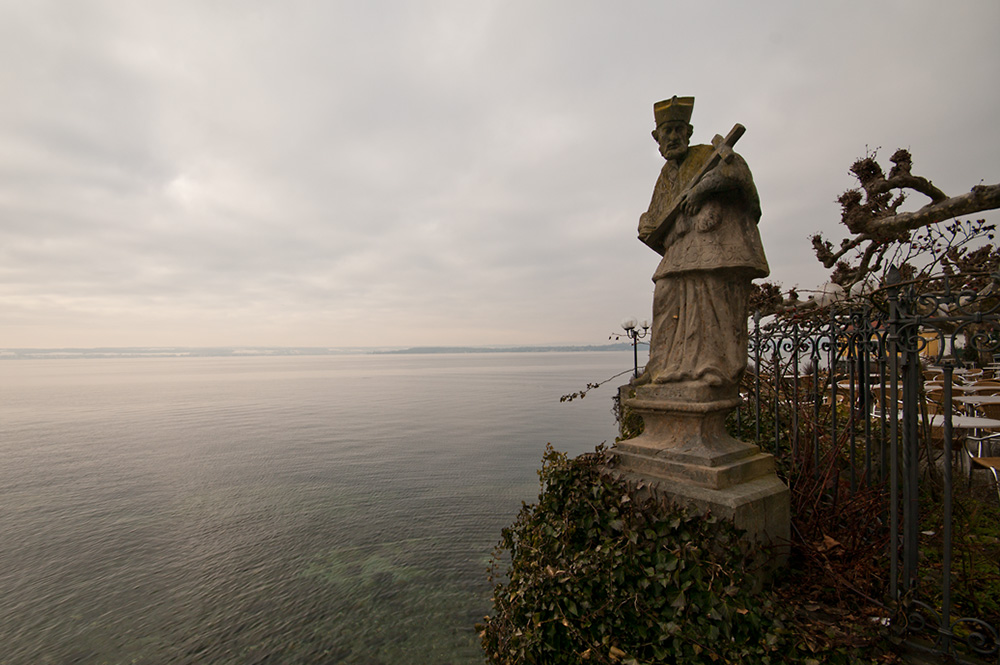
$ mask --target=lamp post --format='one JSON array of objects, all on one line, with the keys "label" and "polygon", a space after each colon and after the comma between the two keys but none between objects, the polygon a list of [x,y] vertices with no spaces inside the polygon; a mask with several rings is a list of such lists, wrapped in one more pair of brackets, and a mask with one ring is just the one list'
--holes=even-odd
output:
[{"label": "lamp post", "polygon": [[[634,377],[638,378],[639,374],[638,369],[638,361],[637,348],[638,340],[646,337],[649,333],[650,324],[645,320],[638,324],[634,318],[625,319],[621,324],[626,336],[632,341],[634,361]],[[617,339],[621,339],[622,333],[613,333],[610,338]],[[642,330],[639,330],[640,326]]]}]

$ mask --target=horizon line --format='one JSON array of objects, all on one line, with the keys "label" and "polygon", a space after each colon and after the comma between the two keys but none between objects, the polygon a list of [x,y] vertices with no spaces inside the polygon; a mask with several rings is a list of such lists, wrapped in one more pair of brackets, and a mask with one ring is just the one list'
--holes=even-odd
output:
[{"label": "horizon line", "polygon": [[375,355],[398,354],[471,353],[553,351],[608,351],[630,348],[631,344],[624,342],[597,344],[517,344],[495,345],[339,346],[267,346],[263,345],[209,346],[109,346],[87,347],[0,347],[0,360],[85,357],[95,358],[108,357],[225,357],[371,354]]}]

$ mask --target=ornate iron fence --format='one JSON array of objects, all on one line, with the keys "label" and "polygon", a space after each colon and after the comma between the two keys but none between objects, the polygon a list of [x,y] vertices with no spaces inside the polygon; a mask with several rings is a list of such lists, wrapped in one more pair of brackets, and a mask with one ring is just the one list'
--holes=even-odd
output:
[{"label": "ornate iron fence", "polygon": [[[974,362],[1000,351],[1000,275],[963,275],[962,285],[975,284],[975,288],[957,288],[955,277],[920,283],[900,281],[895,272],[884,287],[863,301],[843,302],[819,312],[767,321],[755,316],[750,342],[750,367],[743,386],[746,407],[739,412],[741,430],[754,436],[758,445],[797,466],[798,473],[827,473],[832,463],[851,492],[874,488],[883,492],[880,522],[889,535],[884,561],[888,582],[886,607],[896,610],[892,623],[915,645],[940,653],[1000,663],[999,638],[994,615],[975,617],[957,616],[953,595],[955,530],[954,503],[956,492],[955,466],[968,458],[965,447],[971,428],[989,423],[956,413],[955,378]],[[928,397],[923,374],[932,368],[941,372],[941,398]],[[928,496],[941,515],[939,527],[926,525]]]}]

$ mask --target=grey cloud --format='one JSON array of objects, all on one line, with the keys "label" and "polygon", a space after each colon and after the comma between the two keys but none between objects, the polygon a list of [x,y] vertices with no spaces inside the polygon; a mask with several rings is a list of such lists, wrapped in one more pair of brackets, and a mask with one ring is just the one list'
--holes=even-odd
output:
[{"label": "grey cloud", "polygon": [[647,316],[655,256],[634,239],[636,220],[646,206],[661,161],[649,136],[652,102],[675,93],[698,96],[694,122],[699,143],[741,121],[749,130],[738,148],[749,161],[763,199],[762,232],[776,280],[808,287],[825,279],[807,244],[811,232],[838,233],[836,196],[852,183],[846,169],[871,143],[892,151],[901,141],[913,149],[917,169],[948,191],[997,178],[994,154],[1000,133],[994,121],[1000,50],[989,31],[1000,12],[991,2],[909,3],[904,8],[853,2],[832,6],[779,2],[725,6],[724,18],[700,5],[570,2],[274,3],[243,0],[217,3],[0,3],[0,91],[10,103],[0,109],[0,309],[0,346],[32,345],[44,337],[55,345],[172,343],[353,344],[599,342],[627,315]]}]

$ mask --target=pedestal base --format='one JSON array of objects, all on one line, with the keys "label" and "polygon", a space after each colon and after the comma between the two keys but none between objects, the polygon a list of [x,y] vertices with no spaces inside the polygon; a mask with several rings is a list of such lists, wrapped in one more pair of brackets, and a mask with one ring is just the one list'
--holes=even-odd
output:
[{"label": "pedestal base", "polygon": [[773,549],[772,561],[776,567],[782,565],[787,557],[787,547],[790,540],[790,513],[788,488],[774,474],[719,490],[713,490],[657,477],[648,473],[629,470],[617,467],[610,470],[614,475],[627,483],[633,496],[639,499],[649,496],[691,508],[700,513],[707,513],[733,521],[735,526],[745,531],[748,539]]},{"label": "pedestal base", "polygon": [[644,422],[644,432],[637,437],[619,442],[612,449],[614,470],[639,492],[646,491],[660,497],[732,520],[754,540],[774,546],[786,546],[790,537],[790,499],[788,489],[775,474],[773,457],[760,451],[758,447],[732,438],[725,430],[725,417],[739,402],[739,398],[720,395],[701,395],[703,401],[683,401],[683,395],[674,395],[670,387],[640,386],[634,398],[625,399],[625,406],[641,416]]}]

